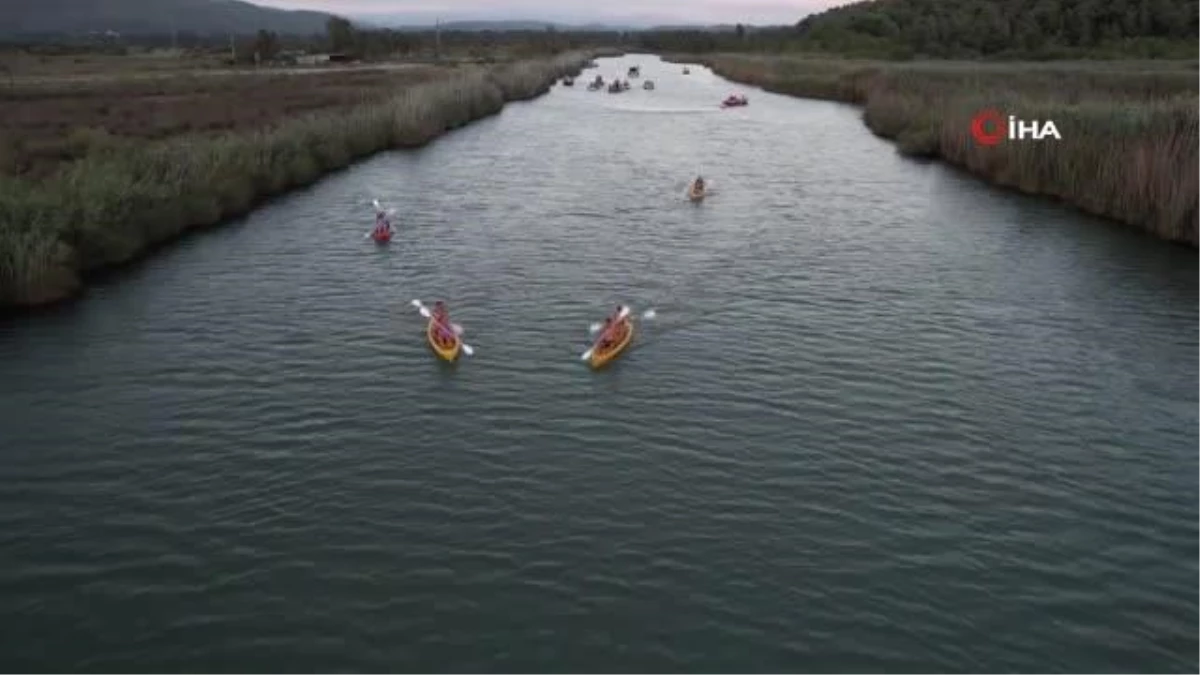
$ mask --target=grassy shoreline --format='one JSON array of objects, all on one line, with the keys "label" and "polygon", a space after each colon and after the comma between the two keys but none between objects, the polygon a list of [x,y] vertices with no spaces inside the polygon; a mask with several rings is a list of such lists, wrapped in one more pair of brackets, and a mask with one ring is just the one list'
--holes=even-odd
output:
[{"label": "grassy shoreline", "polygon": [[579,72],[593,54],[574,51],[546,60],[461,69],[444,79],[414,84],[383,101],[365,102],[347,110],[308,113],[267,128],[212,134],[186,134],[155,142],[97,143],[80,159],[67,163],[42,181],[19,176],[0,176],[0,308],[40,306],[67,299],[82,291],[86,275],[133,261],[148,251],[193,229],[211,226],[243,214],[262,201],[315,182],[324,175],[385,149],[420,147],[454,128],[499,112],[507,102],[532,99],[548,91],[559,77]]},{"label": "grassy shoreline", "polygon": [[[701,63],[726,79],[793,96],[833,100],[863,105],[863,121],[874,134],[895,141],[900,153],[943,160],[995,184],[1061,200],[1088,212],[1140,228],[1165,239],[1196,247],[1200,175],[1197,158],[1198,135],[1197,80],[1195,66],[1166,63],[1093,64],[1085,62],[1031,64],[943,62],[890,62],[720,54],[703,57],[672,55],[663,58],[676,63]],[[978,146],[969,135],[972,115],[985,108],[998,109],[1024,120],[1053,120],[1064,139],[1057,142],[1002,143],[993,147]]]}]

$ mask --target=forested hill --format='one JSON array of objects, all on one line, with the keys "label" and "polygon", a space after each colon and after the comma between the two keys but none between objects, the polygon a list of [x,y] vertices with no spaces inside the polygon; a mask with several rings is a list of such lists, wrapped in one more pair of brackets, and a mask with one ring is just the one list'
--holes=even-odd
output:
[{"label": "forested hill", "polygon": [[838,7],[803,19],[797,26],[798,38],[815,46],[833,49],[860,47],[889,47],[932,56],[985,56],[1017,51],[1030,54],[1052,50],[1100,50],[1120,47],[1124,41],[1189,42],[1194,56],[1198,37],[1198,0],[874,0]]},{"label": "forested hill", "polygon": [[647,48],[668,51],[806,51],[888,58],[980,58],[1197,57],[1199,0],[871,0],[841,6],[803,18],[796,26],[764,29],[741,28],[731,35],[678,31],[641,34],[638,40]]}]

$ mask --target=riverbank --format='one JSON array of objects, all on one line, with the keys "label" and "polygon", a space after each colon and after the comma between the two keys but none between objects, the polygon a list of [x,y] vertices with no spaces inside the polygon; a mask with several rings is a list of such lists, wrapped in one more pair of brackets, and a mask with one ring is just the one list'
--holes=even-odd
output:
[{"label": "riverbank", "polygon": [[[87,274],[130,261],[152,248],[195,228],[206,227],[245,213],[263,200],[306,185],[361,158],[386,149],[418,147],[455,128],[500,111],[506,102],[530,99],[545,93],[560,76],[578,73],[593,54],[574,51],[545,61],[527,61],[495,66],[449,68],[386,91],[393,93],[330,110],[294,114],[275,124],[207,133],[190,131],[165,138],[115,138],[106,132],[90,130],[78,139],[84,150],[44,175],[0,175],[0,307],[43,305],[68,298],[82,290]],[[226,104],[238,110],[251,99]]]},{"label": "riverbank", "polygon": [[[1198,168],[1197,164],[1198,86],[1194,62],[1064,62],[1034,63],[890,62],[723,54],[706,57],[663,57],[675,63],[701,63],[723,77],[778,93],[854,103],[864,107],[863,120],[873,133],[894,141],[903,154],[945,160],[993,183],[1032,194],[1055,197],[1089,212],[1138,227],[1165,239],[1197,246]],[[990,148],[975,143],[970,134],[972,116],[989,107],[1025,120],[1053,120],[1063,139],[1057,142],[1004,142]]]}]

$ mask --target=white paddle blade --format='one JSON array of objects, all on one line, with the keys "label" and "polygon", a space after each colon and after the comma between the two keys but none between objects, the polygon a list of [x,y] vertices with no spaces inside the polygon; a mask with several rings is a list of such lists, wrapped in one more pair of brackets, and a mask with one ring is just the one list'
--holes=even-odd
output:
[{"label": "white paddle blade", "polygon": [[650,309],[645,311],[642,315],[644,319],[653,319],[658,315],[654,309]]},{"label": "white paddle blade", "polygon": [[425,318],[431,318],[432,314],[428,309],[423,306],[419,308],[419,313]]},{"label": "white paddle blade", "polygon": [[622,306],[619,312],[618,316],[618,320],[624,319],[628,316],[630,312],[630,308],[627,306]]},{"label": "white paddle blade", "polygon": [[422,304],[421,300],[417,299],[413,299],[411,302],[412,306],[416,307],[420,307],[423,305]]},{"label": "white paddle blade", "polygon": [[581,360],[586,361],[590,358],[594,350],[590,348],[581,355]]},{"label": "white paddle blade", "polygon": [[597,322],[589,325],[589,333],[596,333],[602,328],[602,324]]},{"label": "white paddle blade", "polygon": [[377,199],[373,199],[372,201],[372,205],[373,205],[377,212],[382,211],[382,207],[380,203]]},{"label": "white paddle blade", "polygon": [[465,354],[469,356],[473,356],[475,352],[474,353],[474,348],[469,345],[465,343],[462,343],[462,349]]},{"label": "white paddle blade", "polygon": [[451,324],[451,329],[456,335],[460,336],[465,332],[462,326],[458,324]]}]

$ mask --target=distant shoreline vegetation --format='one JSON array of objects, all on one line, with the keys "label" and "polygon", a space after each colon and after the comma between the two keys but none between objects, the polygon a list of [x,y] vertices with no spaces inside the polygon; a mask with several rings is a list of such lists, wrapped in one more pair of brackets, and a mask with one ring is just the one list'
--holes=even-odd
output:
[{"label": "distant shoreline vegetation", "polygon": [[957,0],[951,3],[934,0],[870,0],[848,4],[805,17],[794,26],[761,28],[735,26],[732,31],[654,31],[637,34],[637,45],[658,52],[701,54],[719,52],[755,52],[767,54],[805,54],[888,60],[932,59],[1043,60],[1085,59],[1092,60],[1129,59],[1196,59],[1200,20],[1196,0],[1107,0],[1103,2],[1070,2],[1063,0]]},{"label": "distant shoreline vegetation", "polygon": [[87,273],[131,261],[155,245],[174,239],[190,229],[212,225],[245,213],[262,200],[308,184],[359,159],[382,150],[420,146],[457,127],[500,111],[506,102],[532,98],[546,92],[559,77],[579,72],[595,52],[573,52],[546,59],[491,66],[465,66],[399,89],[383,100],[369,101],[341,109],[292,115],[272,126],[235,131],[173,135],[163,140],[114,138],[99,130],[79,139],[85,151],[37,181],[20,175],[0,175],[0,308],[43,305],[67,298],[81,290]]},{"label": "distant shoreline vegetation", "polygon": [[[1144,229],[1162,238],[1196,247],[1200,170],[1197,157],[1200,89],[1194,64],[1153,63],[1139,69],[1135,64],[1054,63],[1050,64],[972,63],[942,61],[897,63],[732,54],[670,57],[673,62],[702,62],[723,77],[778,93],[864,105],[864,122],[876,135],[894,140],[902,153],[945,160],[991,182],[1032,194],[1056,197],[1083,210]],[[1027,119],[1052,120],[1064,135],[1063,141],[1009,143],[986,148],[973,140],[970,131],[973,117],[986,108],[1003,110]]]}]

